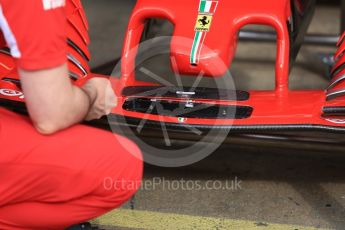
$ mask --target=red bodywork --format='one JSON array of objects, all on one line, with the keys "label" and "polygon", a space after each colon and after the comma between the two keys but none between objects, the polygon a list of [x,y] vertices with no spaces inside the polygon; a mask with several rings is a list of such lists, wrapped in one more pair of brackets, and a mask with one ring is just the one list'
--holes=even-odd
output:
[{"label": "red bodywork", "polygon": [[[146,86],[154,84],[146,82],[140,82],[135,79],[135,59],[147,18],[163,18],[169,20],[175,26],[173,39],[171,43],[171,55],[177,61],[171,65],[175,72],[192,75],[198,75],[201,70],[211,77],[218,77],[226,72],[236,51],[238,31],[247,24],[265,24],[273,27],[277,32],[276,88],[271,91],[249,91],[250,98],[244,101],[193,99],[194,103],[218,104],[239,106],[241,105],[253,108],[252,114],[248,118],[240,119],[206,119],[192,118],[184,119],[180,117],[146,114],[126,110],[119,106],[113,110],[113,114],[139,120],[144,118],[151,121],[177,125],[196,125],[206,127],[222,126],[245,127],[254,127],[258,129],[264,129],[268,127],[280,129],[295,127],[300,128],[320,128],[340,130],[345,127],[345,115],[325,115],[323,111],[324,106],[341,108],[344,104],[344,98],[338,97],[326,102],[326,90],[315,90],[293,91],[289,90],[288,81],[291,50],[291,35],[289,26],[292,16],[290,0],[263,0],[259,1],[245,0],[240,1],[218,0],[217,10],[213,15],[211,27],[204,41],[204,45],[211,49],[201,49],[198,65],[190,65],[190,51],[195,34],[195,24],[199,14],[200,0],[138,0],[130,20],[124,45],[121,66],[121,78],[111,78],[115,91],[120,97],[120,106],[131,97],[123,96],[123,89],[129,86]],[[69,19],[70,23],[69,38],[89,57],[86,45],[88,41],[86,21],[80,8],[79,1],[69,1]],[[18,78],[12,58],[5,54],[0,53],[0,78]],[[83,74],[74,64],[70,63],[70,69],[80,77],[75,84],[82,84],[86,78],[95,75],[89,74]],[[20,88],[11,82],[5,81],[0,81],[0,89],[8,89],[20,92]],[[73,54],[89,72],[87,61],[72,48]],[[190,42],[181,46],[174,37],[181,37],[188,38]],[[8,96],[0,95],[1,98],[11,100],[24,101],[17,96]],[[344,48],[340,48],[337,58],[344,59],[342,55]],[[172,97],[169,101],[186,101],[187,99],[176,98]],[[218,63],[220,58],[225,65],[217,66],[212,63]],[[343,47],[344,43],[338,45]]]}]

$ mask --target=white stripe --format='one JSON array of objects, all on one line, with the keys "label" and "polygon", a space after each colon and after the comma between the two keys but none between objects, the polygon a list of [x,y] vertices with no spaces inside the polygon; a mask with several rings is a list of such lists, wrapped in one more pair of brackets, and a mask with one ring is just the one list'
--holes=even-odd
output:
[{"label": "white stripe", "polygon": [[43,0],[43,6],[44,10],[48,10],[52,8],[51,4],[52,2],[48,0]]},{"label": "white stripe", "polygon": [[325,119],[326,121],[337,124],[345,124],[345,120],[339,119]]},{"label": "white stripe", "polygon": [[337,90],[327,94],[326,97],[330,97],[335,95],[342,94],[340,95],[335,97],[343,96],[344,95],[341,95],[345,93],[345,89],[339,89],[341,90]]},{"label": "white stripe", "polygon": [[206,1],[205,9],[205,13],[209,13],[210,12],[211,4],[212,6],[212,1]]},{"label": "white stripe", "polygon": [[345,80],[345,75],[343,75],[337,79],[329,85],[328,89],[334,88],[332,87],[341,81]]},{"label": "white stripe", "polygon": [[65,0],[43,0],[43,4],[44,10],[49,10],[61,7],[64,7],[65,5]]},{"label": "white stripe", "polygon": [[16,58],[20,58],[21,57],[21,53],[17,45],[17,42],[13,34],[3,13],[1,5],[0,6],[0,27],[2,31],[8,46],[10,47],[11,51],[11,55]]}]

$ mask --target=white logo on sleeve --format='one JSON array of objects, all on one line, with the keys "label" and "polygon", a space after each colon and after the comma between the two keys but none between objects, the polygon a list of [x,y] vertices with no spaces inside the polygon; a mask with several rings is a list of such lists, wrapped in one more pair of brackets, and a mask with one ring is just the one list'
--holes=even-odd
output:
[{"label": "white logo on sleeve", "polygon": [[43,4],[44,10],[51,10],[57,8],[66,6],[65,5],[65,0],[43,0]]},{"label": "white logo on sleeve", "polygon": [[24,99],[24,94],[22,92],[14,90],[8,89],[0,89],[0,94],[5,96],[12,97],[19,97],[20,99]]}]

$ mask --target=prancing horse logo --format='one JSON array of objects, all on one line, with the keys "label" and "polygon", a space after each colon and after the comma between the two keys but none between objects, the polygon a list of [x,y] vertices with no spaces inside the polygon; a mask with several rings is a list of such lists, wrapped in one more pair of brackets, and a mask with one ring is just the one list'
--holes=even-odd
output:
[{"label": "prancing horse logo", "polygon": [[206,25],[210,24],[210,19],[209,21],[207,16],[203,16],[203,18],[198,20],[198,22],[199,22],[201,26],[205,27]]}]

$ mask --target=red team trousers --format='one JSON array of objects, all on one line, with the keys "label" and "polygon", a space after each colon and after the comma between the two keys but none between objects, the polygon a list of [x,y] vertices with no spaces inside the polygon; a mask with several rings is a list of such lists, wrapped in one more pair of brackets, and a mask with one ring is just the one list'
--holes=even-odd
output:
[{"label": "red team trousers", "polygon": [[[121,205],[132,196],[139,186],[142,173],[142,161],[140,151],[135,144],[125,138],[94,128],[78,125],[50,136],[40,135],[34,128],[29,118],[8,111],[0,107],[0,229],[63,229],[67,227],[96,217]],[[27,70],[40,70],[60,66],[67,61],[67,23],[64,0],[0,0],[0,29],[5,38],[18,67]],[[75,7],[78,14],[80,0],[67,1]]]},{"label": "red team trousers", "polygon": [[78,125],[50,136],[43,136],[36,131],[28,118],[8,111],[0,107],[0,229],[63,229],[71,225],[88,220],[103,214],[119,206],[129,199],[136,191],[139,186],[143,167],[140,151],[136,145],[124,137],[83,125]]}]

